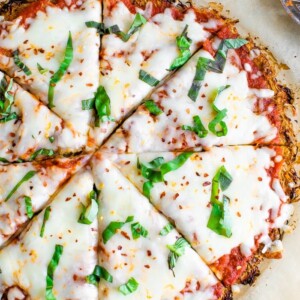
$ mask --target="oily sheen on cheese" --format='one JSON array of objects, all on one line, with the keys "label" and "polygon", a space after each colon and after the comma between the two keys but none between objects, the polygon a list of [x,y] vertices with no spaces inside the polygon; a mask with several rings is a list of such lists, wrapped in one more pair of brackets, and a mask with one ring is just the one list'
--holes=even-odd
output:
[{"label": "oily sheen on cheese", "polygon": [[[149,97],[164,111],[159,116],[153,116],[144,105],[140,106],[136,112],[129,118],[103,148],[113,151],[126,152],[168,151],[175,150],[182,150],[200,147],[211,147],[217,145],[236,145],[251,144],[259,140],[266,143],[271,142],[277,135],[277,129],[263,113],[259,114],[255,113],[256,105],[265,98],[272,98],[274,94],[273,90],[263,89],[250,89],[248,83],[246,70],[238,68],[239,58],[234,50],[230,50],[228,55],[223,73],[207,72],[197,99],[193,101],[187,96],[195,75],[197,62],[200,57],[214,59],[206,50],[200,50],[175,75]],[[216,99],[215,104],[219,110],[227,109],[227,115],[224,119],[229,131],[225,136],[219,137],[209,131],[206,137],[200,138],[196,133],[182,129],[183,125],[194,126],[193,117],[198,115],[207,130],[209,122],[213,120],[216,114],[212,107],[215,93],[218,88],[228,86]]]},{"label": "oily sheen on cheese", "polygon": [[[43,208],[49,202],[50,198],[65,181],[80,168],[84,165],[88,158],[83,156],[71,159],[65,158],[52,159],[46,163],[24,163],[12,164],[5,166],[0,166],[0,217],[1,221],[0,226],[0,247],[29,219],[26,212],[24,196],[31,197],[32,208],[33,212],[37,212]],[[33,171],[37,172],[31,179],[23,183],[10,198],[6,202],[5,200],[8,194],[29,171]]]},{"label": "oily sheen on cheese", "polygon": [[[153,299],[157,300],[186,299],[194,300],[213,299],[218,299],[218,293],[222,293],[222,286],[197,254],[189,247],[185,249],[185,253],[178,260],[174,269],[174,276],[168,265],[168,259],[169,251],[167,245],[173,245],[180,236],[174,228],[167,236],[158,235],[160,231],[169,223],[149,202],[121,173],[107,158],[98,152],[93,161],[93,171],[97,186],[101,191],[99,201],[100,205],[99,220],[99,230],[100,236],[111,221],[124,221],[129,215],[134,217],[133,223],[124,225],[107,243],[100,242],[100,249],[99,264],[107,270],[113,277],[113,283],[108,283],[104,280],[100,280],[99,291],[99,299],[109,299],[113,300],[122,299]],[[123,284],[127,282],[132,276],[139,284],[138,289],[133,293],[125,296],[117,289]],[[130,225],[138,221],[148,232],[147,237],[141,237],[137,239],[132,239]]]},{"label": "oily sheen on cheese", "polygon": [[93,188],[93,179],[90,171],[86,170],[82,170],[68,182],[51,203],[51,211],[49,219],[46,223],[44,237],[39,237],[43,219],[43,212],[33,219],[27,230],[23,233],[20,239],[16,240],[11,244],[0,252],[0,266],[1,270],[0,279],[0,295],[2,296],[6,289],[8,289],[8,299],[16,299],[16,292],[21,296],[17,299],[22,299],[26,296],[33,300],[46,299],[46,283],[47,267],[54,253],[55,245],[63,245],[63,251],[56,269],[54,273],[53,292],[56,299],[81,299],[98,300],[97,288],[93,285],[89,284],[85,282],[85,277],[93,272],[94,267],[97,263],[95,248],[97,244],[97,221],[89,225],[77,223],[81,210],[81,203],[86,204],[88,195]]},{"label": "oily sheen on cheese", "polygon": [[[192,39],[191,52],[195,52],[201,43],[208,38],[211,34],[207,29],[216,30],[220,24],[218,20],[211,20],[207,23],[197,23],[194,10],[190,9],[185,12],[182,20],[176,20],[172,14],[172,8],[167,8],[163,13],[159,13],[148,19],[146,23],[127,42],[123,42],[121,38],[113,34],[103,36],[102,41],[102,59],[100,63],[100,85],[104,86],[111,101],[111,115],[116,122],[110,122],[102,123],[100,128],[95,128],[94,137],[99,145],[108,134],[109,134],[119,121],[142,101],[153,88],[143,81],[139,79],[139,71],[142,69],[161,82],[170,72],[169,69],[172,63],[179,53],[176,43],[176,37],[181,35],[186,25],[188,25],[188,37]],[[118,1],[111,11],[107,6],[108,0],[104,2],[104,23],[106,27],[112,26],[117,24],[123,32],[127,32],[136,15],[131,13],[122,1]],[[138,9],[136,10],[146,16],[151,15],[152,9],[152,5],[150,2],[145,11]]]},{"label": "oily sheen on cheese", "polygon": [[[93,20],[99,23],[101,14],[100,3],[95,0],[85,0],[79,8],[74,7],[61,9],[57,7],[48,6],[45,12],[39,11],[34,19],[26,19],[27,28],[20,24],[21,17],[11,22],[3,21],[0,25],[0,47],[12,51],[19,50],[20,60],[31,70],[32,75],[28,76],[14,64],[13,58],[0,54],[0,68],[6,72],[25,88],[46,104],[48,103],[48,89],[51,76],[57,71],[63,59],[69,32],[71,32],[73,41],[74,57],[66,75],[56,84],[54,96],[54,112],[65,121],[66,127],[58,137],[60,145],[71,150],[79,149],[85,146],[92,113],[87,110],[82,110],[81,101],[93,97],[99,83],[99,71],[98,54],[100,45],[99,36],[95,29],[87,28],[85,22]],[[41,75],[38,69],[37,63],[49,71]]]},{"label": "oily sheen on cheese", "polygon": [[[255,239],[258,238],[258,242],[268,245],[271,241],[269,234],[271,228],[282,228],[286,221],[290,216],[293,210],[292,205],[286,203],[287,199],[279,185],[275,191],[270,187],[271,179],[266,170],[273,166],[273,159],[276,154],[273,150],[266,148],[256,149],[249,146],[242,147],[214,148],[206,152],[194,154],[182,167],[165,175],[165,183],[155,183],[151,193],[151,202],[161,211],[175,222],[177,228],[191,243],[194,248],[207,263],[211,264],[224,255],[229,254],[233,248],[240,247],[242,254],[246,257],[250,256],[255,248]],[[210,200],[212,179],[223,164],[234,179],[224,194],[230,198],[229,213],[232,231],[232,236],[228,238],[219,235],[206,227],[211,211]],[[166,162],[177,156],[173,153],[144,153],[139,155],[120,155],[114,157],[115,163],[124,175],[130,179],[141,191],[144,180],[136,166],[138,157],[141,163],[150,161],[157,157],[164,157]]]}]

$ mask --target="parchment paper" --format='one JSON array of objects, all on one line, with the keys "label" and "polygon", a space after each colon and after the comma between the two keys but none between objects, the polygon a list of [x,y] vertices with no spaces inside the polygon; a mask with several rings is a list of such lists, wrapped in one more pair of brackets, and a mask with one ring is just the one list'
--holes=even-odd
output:
[{"label": "parchment paper", "polygon": [[[252,36],[259,37],[259,43],[269,48],[279,62],[286,64],[291,70],[281,72],[279,79],[288,85],[295,92],[296,96],[298,111],[300,107],[300,26],[293,21],[286,13],[281,5],[280,0],[220,0],[214,1],[224,5],[224,14],[240,21],[237,27],[241,33],[247,35],[249,32]],[[264,270],[252,288],[248,288],[237,298],[243,300],[300,300],[300,203],[295,205],[295,214],[291,224],[296,228],[291,234],[286,234],[283,241],[285,249],[281,260],[276,260],[268,261],[263,265]],[[197,5],[204,5],[212,1],[200,0],[195,0],[193,3]],[[297,118],[299,121],[299,113]]]}]

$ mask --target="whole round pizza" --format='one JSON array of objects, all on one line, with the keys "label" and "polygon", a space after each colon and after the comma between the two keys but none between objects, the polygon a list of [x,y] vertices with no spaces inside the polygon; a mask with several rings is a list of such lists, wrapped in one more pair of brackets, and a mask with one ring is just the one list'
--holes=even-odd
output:
[{"label": "whole round pizza", "polygon": [[293,93],[276,80],[277,66],[271,54],[256,45],[251,38],[240,36],[235,26],[236,21],[223,17],[215,5],[194,8],[191,4],[164,0],[35,0],[31,1],[10,1],[1,7],[0,35],[0,297],[9,300],[71,300],[115,300],[119,299],[146,300],[221,300],[238,299],[242,285],[252,285],[260,273],[260,261],[281,258],[283,249],[282,237],[290,228],[288,221],[293,213],[293,202],[299,198],[294,167],[297,149],[293,125],[285,110],[293,106]]}]

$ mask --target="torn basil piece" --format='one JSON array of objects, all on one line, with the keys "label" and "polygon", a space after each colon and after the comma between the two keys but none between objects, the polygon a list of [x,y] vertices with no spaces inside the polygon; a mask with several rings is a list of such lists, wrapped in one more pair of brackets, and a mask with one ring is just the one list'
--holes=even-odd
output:
[{"label": "torn basil piece", "polygon": [[208,132],[208,131],[204,126],[202,122],[200,117],[198,116],[194,116],[193,118],[194,126],[184,125],[182,127],[183,130],[186,130],[194,132],[198,137],[203,138],[207,136]]},{"label": "torn basil piece", "polygon": [[5,163],[9,163],[9,162],[6,158],[0,157],[0,162]]},{"label": "torn basil piece", "polygon": [[119,287],[119,291],[124,295],[127,295],[132,293],[136,291],[137,290],[139,285],[137,281],[132,277],[128,280],[128,282],[124,284]]},{"label": "torn basil piece", "polygon": [[48,69],[43,68],[38,62],[37,65],[37,66],[39,73],[43,75],[44,74],[48,72]]},{"label": "torn basil piece", "polygon": [[31,198],[27,196],[24,196],[25,205],[26,211],[26,213],[29,219],[31,219],[32,218],[34,214],[32,206]]},{"label": "torn basil piece", "polygon": [[33,161],[34,160],[39,156],[46,156],[50,157],[54,156],[55,152],[51,149],[42,148],[36,151],[30,156],[29,161]]},{"label": "torn basil piece", "polygon": [[209,130],[214,134],[219,137],[226,136],[228,132],[228,129],[226,124],[223,120],[227,115],[227,109],[222,109],[224,110],[219,111],[216,116],[208,125]]},{"label": "torn basil piece", "polygon": [[46,223],[49,219],[51,211],[51,207],[49,206],[45,209],[44,213],[43,220],[40,232],[40,237],[43,237],[44,236],[45,228]]},{"label": "torn basil piece", "polygon": [[11,109],[14,102],[14,95],[12,92],[13,83],[13,79],[10,79],[9,84],[7,81],[4,75],[0,83],[0,123],[4,123],[9,122],[9,121],[18,119],[18,115],[14,112],[11,112]]},{"label": "torn basil piece", "polygon": [[89,202],[87,206],[86,206],[82,204],[82,211],[78,220],[79,223],[88,225],[92,224],[95,219],[96,219],[98,212],[98,195],[97,191],[94,190],[90,192],[89,197]]},{"label": "torn basil piece", "polygon": [[159,80],[158,80],[145,71],[144,70],[140,70],[139,73],[139,79],[143,81],[149,85],[153,87],[157,86],[159,84]]},{"label": "torn basil piece", "polygon": [[23,177],[14,187],[8,194],[4,200],[5,202],[9,200],[22,184],[27,181],[31,179],[37,172],[35,171],[30,171],[26,173]]},{"label": "torn basil piece", "polygon": [[153,100],[146,100],[144,104],[147,109],[150,113],[151,114],[157,116],[163,113],[163,112],[157,105]]},{"label": "torn basil piece", "polygon": [[57,268],[61,257],[63,253],[63,246],[61,245],[55,245],[55,250],[50,262],[49,263],[47,268],[46,285],[46,300],[55,300],[56,298],[53,293],[54,282],[54,273],[56,269]]},{"label": "torn basil piece", "polygon": [[148,231],[138,222],[131,224],[131,230],[133,239],[137,239],[142,236],[142,237],[146,238],[148,235]]},{"label": "torn basil piece", "polygon": [[71,63],[73,59],[73,45],[71,32],[69,32],[68,40],[67,43],[64,55],[64,58],[55,74],[52,75],[50,80],[48,92],[48,104],[49,108],[51,108],[55,107],[54,102],[54,93],[56,84],[60,81],[65,74]]},{"label": "torn basil piece", "polygon": [[110,283],[114,282],[113,281],[113,277],[105,268],[98,265],[96,265],[92,273],[86,277],[86,282],[93,285],[97,286],[101,279],[102,278],[106,281]]},{"label": "torn basil piece", "polygon": [[32,73],[30,69],[22,62],[19,56],[19,50],[15,50],[13,53],[13,59],[15,64],[28,76],[30,76]]},{"label": "torn basil piece", "polygon": [[168,235],[174,228],[174,226],[170,223],[168,223],[168,224],[163,227],[163,228],[159,233],[159,235],[164,236]]}]

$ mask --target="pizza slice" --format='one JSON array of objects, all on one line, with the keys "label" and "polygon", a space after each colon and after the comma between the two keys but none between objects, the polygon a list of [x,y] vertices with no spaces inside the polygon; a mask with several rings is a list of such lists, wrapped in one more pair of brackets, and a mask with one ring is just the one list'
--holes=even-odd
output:
[{"label": "pizza slice", "polygon": [[61,158],[51,159],[40,162],[32,162],[12,164],[5,166],[0,166],[0,179],[1,183],[0,192],[0,247],[25,224],[28,220],[33,218],[34,214],[40,211],[51,199],[51,197],[68,178],[86,164],[90,156],[79,156],[72,158]]},{"label": "pizza slice", "polygon": [[111,138],[104,147],[111,151],[135,153],[154,151],[180,151],[224,145],[252,145],[256,144],[291,145],[294,139],[294,133],[291,122],[286,115],[286,107],[290,106],[288,91],[276,82],[274,72],[264,54],[249,41],[242,39],[236,35],[223,34],[222,38],[206,39],[203,49],[198,52],[169,80],[148,97],[132,116],[127,119]]},{"label": "pizza slice", "polygon": [[67,153],[72,151],[64,139],[65,131],[70,133],[70,129],[66,126],[64,121],[55,114],[46,106],[39,101],[32,95],[23,89],[12,79],[0,72],[0,164],[17,161],[24,161],[28,160],[39,159],[46,156],[50,157],[58,153]]},{"label": "pizza slice", "polygon": [[173,227],[126,178],[121,173],[105,155],[97,153],[93,161],[92,168],[97,188],[101,191],[99,195],[99,225],[100,243],[99,264],[97,268],[99,276],[99,299],[193,299],[197,300],[208,299],[226,299],[227,292],[209,269],[188,243]]},{"label": "pizza slice", "polygon": [[57,0],[59,1],[41,0],[22,4],[16,14],[7,13],[4,20],[0,24],[0,69],[4,71],[23,87],[48,106],[61,118],[65,121],[65,125],[68,129],[61,133],[61,138],[70,149],[79,150],[84,147],[87,142],[87,138],[91,113],[82,109],[81,102],[85,99],[93,98],[99,84],[99,67],[98,58],[100,43],[97,31],[85,25],[89,20],[100,21],[101,12],[98,0],[71,1]]},{"label": "pizza slice", "polygon": [[[171,1],[147,1],[103,0],[103,25],[98,31],[102,32],[100,71],[100,86],[98,92],[98,108],[96,105],[86,107],[95,109],[95,119],[94,138],[98,145],[106,138],[123,118],[142,101],[144,97],[164,80],[164,78],[186,63],[191,56],[212,33],[220,31],[227,26],[225,21],[214,11],[207,9],[198,9],[180,4],[171,4]],[[91,24],[92,27],[98,24]]]},{"label": "pizza slice", "polygon": [[215,147],[206,152],[192,153],[172,153],[168,152],[154,153],[111,155],[111,159],[124,175],[128,178],[147,196],[157,209],[172,220],[177,228],[226,286],[238,283],[252,283],[258,273],[256,265],[260,255],[273,258],[280,258],[282,250],[281,235],[286,223],[293,211],[293,206],[289,203],[294,195],[291,188],[295,179],[292,170],[292,156],[288,148],[256,148],[249,146],[236,147]]},{"label": "pizza slice", "polygon": [[91,172],[85,169],[76,174],[62,189],[54,198],[47,208],[32,220],[24,232],[8,246],[0,251],[0,294],[2,299],[30,299],[34,300],[47,299],[81,299],[98,300],[98,289],[86,279],[92,272],[97,262],[97,225],[96,214],[92,219],[90,207],[91,201],[95,202],[93,194],[93,178]]}]

